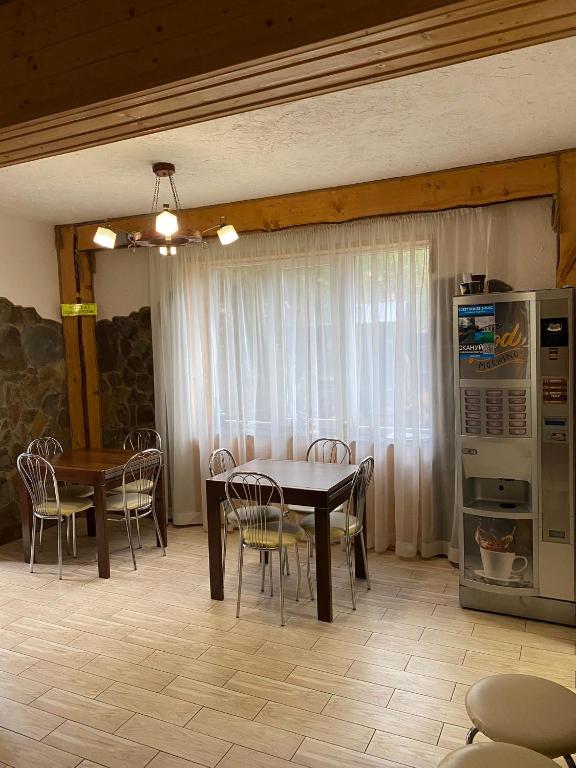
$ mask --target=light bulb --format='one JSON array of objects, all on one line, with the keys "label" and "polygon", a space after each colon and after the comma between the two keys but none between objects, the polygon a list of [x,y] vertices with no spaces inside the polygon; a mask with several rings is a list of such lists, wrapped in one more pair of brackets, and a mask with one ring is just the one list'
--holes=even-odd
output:
[{"label": "light bulb", "polygon": [[97,229],[93,239],[94,243],[108,249],[113,249],[115,245],[117,234],[112,230],[108,228],[99,226]]},{"label": "light bulb", "polygon": [[175,246],[170,246],[169,248],[166,246],[160,246],[159,251],[162,256],[166,256],[169,254],[173,256],[177,254],[177,250]]},{"label": "light bulb", "polygon": [[222,245],[227,245],[232,243],[239,239],[239,236],[235,229],[233,225],[224,225],[217,230],[217,234],[220,241]]},{"label": "light bulb", "polygon": [[170,255],[176,255],[177,251],[176,247],[175,246],[171,246],[170,249]]},{"label": "light bulb", "polygon": [[166,246],[161,246],[159,249],[160,255],[164,256],[168,255],[168,250]]},{"label": "light bulb", "polygon": [[168,210],[168,205],[164,204],[164,209],[156,218],[156,231],[164,236],[169,237],[178,231],[178,220],[176,216]]}]

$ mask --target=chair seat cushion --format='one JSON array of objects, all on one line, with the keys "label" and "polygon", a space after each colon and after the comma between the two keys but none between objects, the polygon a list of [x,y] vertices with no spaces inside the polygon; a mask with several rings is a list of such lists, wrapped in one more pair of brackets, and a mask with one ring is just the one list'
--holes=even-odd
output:
[{"label": "chair seat cushion", "polygon": [[[60,499],[60,515],[67,516],[89,509],[93,506],[92,500],[87,498],[81,498],[79,499]],[[49,500],[35,508],[36,513],[42,516],[58,516],[58,506],[54,500]]]},{"label": "chair seat cushion", "polygon": [[94,490],[93,486],[87,485],[70,485],[64,486],[58,488],[60,499],[72,499],[87,498],[94,495]]},{"label": "chair seat cushion", "polygon": [[484,678],[472,685],[466,696],[466,709],[475,727],[493,741],[510,743],[526,747],[549,757],[555,758],[576,752],[576,694],[559,684],[542,678],[527,675],[503,674]]},{"label": "chair seat cushion", "polygon": [[[265,529],[247,526],[243,531],[243,539],[249,546],[274,548],[279,546],[279,522],[271,521]],[[282,526],[282,547],[293,545],[306,538],[305,532],[300,526],[285,519]]]},{"label": "chair seat cushion", "polygon": [[293,505],[289,504],[288,507],[288,511],[303,515],[309,515],[314,513],[314,508],[305,506]]},{"label": "chair seat cushion", "polygon": [[[339,539],[345,535],[346,527],[346,514],[342,506],[330,513],[330,522],[331,538],[335,540]],[[360,522],[355,516],[350,515],[348,519],[348,529],[349,535],[353,535],[359,531],[361,527]],[[300,526],[309,531],[313,531],[315,524],[315,516],[312,514],[305,517],[299,521]]]},{"label": "chair seat cushion", "polygon": [[[142,478],[126,483],[126,492],[131,493],[145,492],[152,489],[154,484],[151,480]],[[122,494],[122,484],[107,492],[109,495]]]},{"label": "chair seat cushion", "polygon": [[[126,493],[126,507],[130,510],[150,508],[152,502],[152,498],[150,495],[142,493]],[[124,498],[122,493],[117,494],[106,497],[106,507],[107,511],[116,512],[124,512]]]},{"label": "chair seat cushion", "polygon": [[448,755],[440,762],[438,768],[553,768],[556,764],[551,760],[543,755],[520,746],[502,743],[480,743],[462,747]]}]

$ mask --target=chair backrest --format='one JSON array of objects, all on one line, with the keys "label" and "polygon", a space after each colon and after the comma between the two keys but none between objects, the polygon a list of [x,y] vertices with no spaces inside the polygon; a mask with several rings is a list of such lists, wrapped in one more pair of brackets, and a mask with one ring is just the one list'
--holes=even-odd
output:
[{"label": "chair backrest", "polygon": [[374,465],[374,459],[371,455],[361,461],[354,476],[349,501],[347,505],[346,513],[347,517],[346,522],[346,530],[349,530],[348,519],[350,515],[354,515],[360,522],[360,527],[363,527],[364,523],[367,493],[373,477]]},{"label": "chair backrest", "polygon": [[161,436],[156,430],[147,428],[137,428],[130,431],[124,439],[123,448],[126,450],[144,451],[148,449],[154,449],[161,450]]},{"label": "chair backrest", "polygon": [[50,511],[54,512],[55,506],[59,510],[60,503],[57,483],[53,467],[48,460],[41,456],[33,453],[22,453],[17,460],[17,468],[31,499],[34,513],[40,516],[47,516]]},{"label": "chair backrest", "polygon": [[[125,502],[126,492],[139,494],[138,507],[150,506],[150,498],[154,499],[158,480],[162,465],[162,454],[160,450],[153,448],[138,452],[127,461],[123,468],[122,481],[122,494]],[[132,489],[126,490],[126,484],[133,484]]]},{"label": "chair backrest", "polygon": [[237,465],[236,461],[231,451],[225,448],[221,448],[214,451],[209,458],[209,471],[211,477],[234,469]]},{"label": "chair backrest", "polygon": [[306,456],[306,461],[315,461],[325,463],[340,463],[342,464],[351,462],[351,449],[349,445],[341,439],[331,438],[320,438],[313,441],[308,448]]},{"label": "chair backrest", "polygon": [[[282,490],[275,480],[266,474],[253,472],[233,472],[226,481],[225,491],[230,512],[235,517],[241,536],[246,540],[246,528],[250,529],[248,544],[253,547],[260,548],[267,548],[271,542],[267,534],[271,530],[278,533],[278,544],[282,547],[282,538],[283,520],[287,512]],[[272,522],[268,519],[267,509],[272,503],[281,505],[279,519]]]},{"label": "chair backrest", "polygon": [[44,436],[31,441],[27,448],[26,453],[37,455],[49,460],[51,458],[63,452],[63,448],[60,442],[56,438],[49,436]]}]

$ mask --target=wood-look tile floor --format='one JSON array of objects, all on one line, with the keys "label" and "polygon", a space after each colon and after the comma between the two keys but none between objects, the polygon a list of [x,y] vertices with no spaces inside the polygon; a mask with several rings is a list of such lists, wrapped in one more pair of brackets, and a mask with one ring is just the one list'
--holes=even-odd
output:
[{"label": "wood-look tile floor", "polygon": [[206,535],[198,528],[170,529],[167,557],[162,559],[149,527],[145,529],[144,548],[138,554],[138,572],[133,571],[121,527],[111,526],[112,579],[98,580],[93,541],[80,534],[78,559],[65,558],[63,582],[57,580],[54,530],[48,531],[36,573],[30,575],[20,556],[20,541],[0,548],[0,768],[198,768],[202,766],[265,768],[341,768],[428,768],[463,743],[469,723],[463,701],[468,686],[484,676],[511,670],[539,675],[575,688],[576,629],[463,610],[457,603],[457,573],[445,559],[401,561],[392,554],[370,554],[372,591],[357,581],[358,611],[352,612],[347,572],[340,547],[333,547],[334,624],[319,624],[303,578],[303,599],[295,603],[294,553],[286,597],[287,624],[280,628],[278,598],[261,593],[257,555],[246,555],[241,619],[235,619],[235,535],[230,538],[225,602],[210,601]]}]

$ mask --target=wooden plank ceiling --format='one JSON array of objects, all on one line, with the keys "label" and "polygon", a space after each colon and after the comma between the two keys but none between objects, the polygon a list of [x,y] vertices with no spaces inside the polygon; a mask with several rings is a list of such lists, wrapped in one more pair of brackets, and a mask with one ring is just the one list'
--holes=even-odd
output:
[{"label": "wooden plank ceiling", "polygon": [[49,0],[40,4],[27,0],[14,0],[0,6],[0,166],[23,162],[271,105],[361,85],[576,34],[576,5],[573,0],[404,0],[363,0],[353,3],[336,0],[250,0],[200,2],[148,0],[136,3],[123,0]]}]

